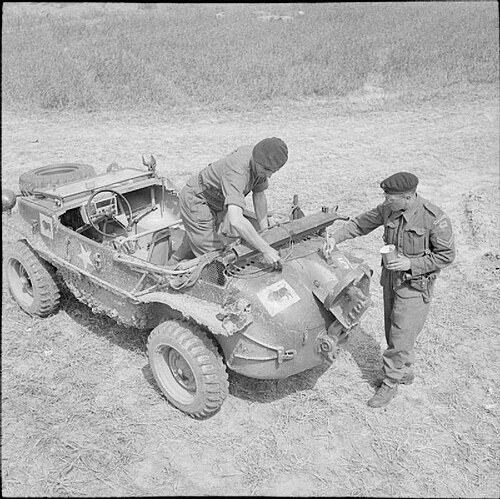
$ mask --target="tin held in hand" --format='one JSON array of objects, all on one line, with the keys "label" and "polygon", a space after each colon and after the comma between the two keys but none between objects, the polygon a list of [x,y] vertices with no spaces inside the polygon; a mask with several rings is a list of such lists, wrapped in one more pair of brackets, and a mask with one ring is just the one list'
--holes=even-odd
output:
[{"label": "tin held in hand", "polygon": [[382,257],[383,264],[386,268],[388,264],[392,262],[398,258],[398,256],[395,245],[391,244],[390,245],[386,245],[381,248],[380,251]]}]

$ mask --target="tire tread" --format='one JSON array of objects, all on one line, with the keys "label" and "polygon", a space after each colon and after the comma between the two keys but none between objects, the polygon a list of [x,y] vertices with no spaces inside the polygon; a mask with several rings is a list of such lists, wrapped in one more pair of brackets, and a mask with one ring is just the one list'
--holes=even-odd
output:
[{"label": "tire tread", "polygon": [[[196,419],[203,419],[209,417],[219,410],[228,392],[228,376],[225,367],[215,344],[199,327],[173,321],[166,321],[155,328],[150,334],[148,340],[148,350],[151,348],[156,339],[166,334],[181,344],[197,362],[203,380],[205,397],[204,406],[201,410],[187,414]],[[208,350],[211,354],[206,354]]]},{"label": "tire tread", "polygon": [[4,258],[6,266],[11,259],[15,259],[25,267],[30,268],[33,281],[33,287],[36,288],[37,297],[35,299],[31,310],[27,310],[23,307],[28,313],[42,317],[46,317],[52,314],[58,309],[60,301],[60,292],[55,279],[55,272],[52,266],[39,257],[29,245],[24,240],[19,240]]}]

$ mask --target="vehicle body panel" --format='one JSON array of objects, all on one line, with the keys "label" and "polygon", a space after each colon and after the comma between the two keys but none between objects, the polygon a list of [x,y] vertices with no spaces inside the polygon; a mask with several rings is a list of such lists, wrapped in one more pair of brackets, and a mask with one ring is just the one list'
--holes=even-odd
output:
[{"label": "vehicle body panel", "polygon": [[[143,329],[152,328],[169,319],[190,321],[204,328],[218,343],[228,367],[244,375],[257,378],[283,378],[334,360],[337,342],[354,328],[369,304],[370,269],[347,254],[338,251],[327,257],[321,252],[324,240],[320,233],[339,217],[324,211],[296,220],[289,220],[263,233],[262,237],[279,250],[284,262],[282,269],[273,271],[266,267],[254,249],[240,241],[219,252],[194,259],[190,270],[180,270],[167,265],[172,246],[179,244],[183,234],[178,205],[178,194],[170,181],[158,177],[155,172],[132,169],[122,169],[60,186],[38,189],[35,194],[20,198],[15,223],[21,235],[38,254],[56,268],[77,298],[91,307],[93,311],[106,314],[121,323]],[[131,207],[133,218],[132,228],[119,236],[97,237],[88,223],[90,197],[102,190],[110,189],[125,196]],[[153,251],[159,247],[163,256],[152,258]],[[103,222],[103,228],[113,224],[112,220]]]}]

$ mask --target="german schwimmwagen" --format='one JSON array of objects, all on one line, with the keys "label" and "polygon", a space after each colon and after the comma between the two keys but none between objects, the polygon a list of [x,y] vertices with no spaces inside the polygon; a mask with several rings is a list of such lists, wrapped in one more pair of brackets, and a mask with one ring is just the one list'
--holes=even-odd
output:
[{"label": "german schwimmwagen", "polygon": [[[99,175],[91,165],[72,163],[49,165],[26,172],[19,179],[20,195],[8,190],[2,193],[3,209],[18,233],[17,241],[4,255],[4,271],[11,294],[20,307],[30,314],[45,317],[57,311],[60,295],[57,282],[61,278],[76,297],[98,313],[103,313],[126,325],[149,330],[148,357],[155,380],[169,402],[192,417],[205,418],[218,411],[228,392],[227,368],[249,377],[264,379],[284,378],[334,360],[338,353],[338,344],[345,340],[370,304],[369,290],[371,271],[364,263],[345,252],[336,251],[326,256],[322,250],[327,227],[342,218],[334,210],[324,207],[304,217],[295,198],[289,213],[260,235],[279,252],[284,263],[279,271],[268,268],[260,258],[258,252],[239,239],[220,250],[172,266],[167,262],[182,240],[184,231],[178,208],[178,192],[171,181],[157,175],[156,162],[152,159],[137,168],[121,168],[115,164]],[[255,224],[255,214],[245,210],[246,217]]]}]

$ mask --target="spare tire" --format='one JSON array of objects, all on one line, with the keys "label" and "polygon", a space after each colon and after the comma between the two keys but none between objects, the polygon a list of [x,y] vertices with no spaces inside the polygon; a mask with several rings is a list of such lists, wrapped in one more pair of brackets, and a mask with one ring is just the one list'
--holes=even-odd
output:
[{"label": "spare tire", "polygon": [[78,180],[95,177],[96,175],[95,169],[90,165],[86,164],[72,163],[62,163],[44,166],[34,169],[23,174],[19,178],[19,185],[22,195],[32,195],[35,189],[50,187],[54,187],[70,183]]}]

